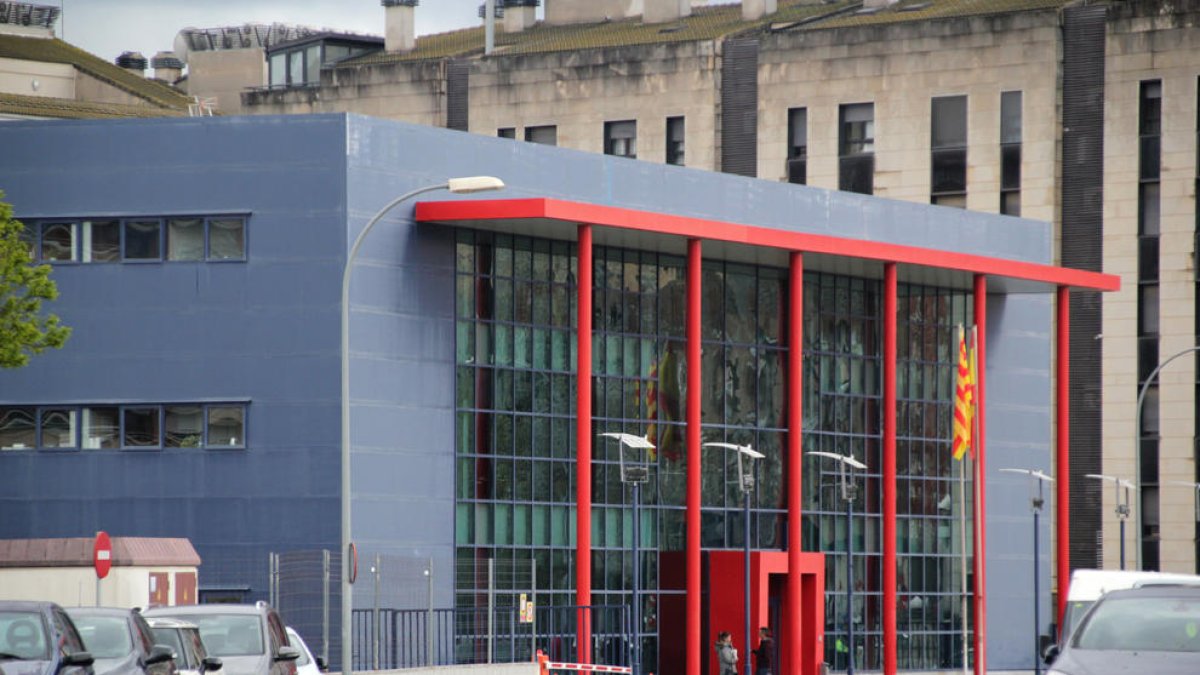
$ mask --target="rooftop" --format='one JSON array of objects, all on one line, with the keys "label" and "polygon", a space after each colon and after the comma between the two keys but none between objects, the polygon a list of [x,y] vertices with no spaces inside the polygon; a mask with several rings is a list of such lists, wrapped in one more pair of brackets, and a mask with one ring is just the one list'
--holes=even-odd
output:
[{"label": "rooftop", "polygon": [[[0,568],[27,567],[65,567],[92,566],[94,539],[90,537],[67,538],[0,540]],[[112,537],[112,565],[117,566],[185,566],[192,567],[200,565],[201,559],[188,539],[184,538]]]}]

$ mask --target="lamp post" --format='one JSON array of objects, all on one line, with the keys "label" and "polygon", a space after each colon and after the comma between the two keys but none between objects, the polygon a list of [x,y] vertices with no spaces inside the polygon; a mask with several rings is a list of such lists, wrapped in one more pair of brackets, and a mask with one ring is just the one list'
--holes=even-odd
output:
[{"label": "lamp post", "polygon": [[[640,522],[639,509],[641,484],[648,482],[649,468],[645,462],[641,461],[641,451],[656,448],[647,438],[631,434],[615,432],[606,432],[599,436],[618,440],[622,448],[619,454],[619,463],[621,480],[623,484],[631,485],[633,510],[632,577],[632,645],[631,664],[633,675],[639,675],[641,663],[640,646],[641,611],[639,595],[640,589],[640,562],[639,558]],[[624,447],[632,448],[636,453],[638,461],[632,461],[626,466]]]},{"label": "lamp post", "polygon": [[852,526],[852,507],[856,494],[856,487],[852,481],[852,472],[855,468],[864,470],[868,467],[851,456],[828,452],[818,451],[808,451],[807,455],[823,457],[836,460],[839,464],[840,483],[842,496],[846,506],[847,526],[847,575],[846,594],[847,612],[846,616],[848,648],[848,664],[847,675],[854,675],[854,633],[852,612],[853,600],[853,568],[852,557],[853,549]]},{"label": "lamp post", "polygon": [[[752,675],[750,659],[751,643],[751,575],[750,571],[751,537],[750,498],[755,486],[754,460],[762,460],[765,456],[748,445],[742,445],[720,442],[703,443],[703,447],[712,447],[735,451],[737,455],[738,477],[739,488],[743,496],[744,514],[744,601],[745,671],[746,675]],[[750,466],[744,466],[743,462],[747,463]]]},{"label": "lamp post", "polygon": [[[1137,485],[1141,485],[1141,424],[1144,401],[1149,387],[1155,380],[1159,372],[1172,361],[1189,353],[1200,351],[1200,345],[1196,345],[1175,353],[1160,363],[1148,376],[1140,389],[1136,406],[1134,432],[1135,466],[1135,474]],[[1136,569],[1140,571],[1142,567],[1142,513],[1143,509],[1139,508],[1136,512],[1135,525],[1135,559]]]},{"label": "lamp post", "polygon": [[[1113,483],[1115,489],[1116,505],[1115,512],[1119,520],[1120,534],[1120,569],[1125,570],[1125,524],[1130,514],[1130,490],[1136,490],[1136,486],[1131,481],[1113,476],[1098,474],[1085,474],[1086,477]],[[1124,488],[1124,503],[1121,499],[1122,488]]]},{"label": "lamp post", "polygon": [[1040,596],[1039,581],[1039,532],[1038,527],[1039,515],[1044,505],[1044,494],[1043,489],[1045,484],[1055,482],[1052,477],[1039,470],[1035,470],[1016,468],[1000,468],[1001,472],[1024,474],[1029,476],[1037,486],[1036,495],[1031,496],[1031,508],[1033,516],[1033,594],[1035,642],[1034,657],[1035,675],[1040,675],[1041,671],[1040,638],[1040,615],[1039,600]]},{"label": "lamp post", "polygon": [[342,607],[341,615],[342,659],[342,671],[344,675],[352,675],[352,617],[351,576],[355,562],[351,553],[351,503],[349,365],[349,295],[351,274],[356,256],[366,235],[390,211],[403,202],[423,193],[444,189],[456,194],[461,194],[502,189],[505,184],[498,178],[487,176],[451,178],[447,182],[413,190],[393,199],[376,213],[357,236],[347,256],[343,270],[341,300],[341,351],[340,355],[341,373],[341,547],[343,558],[341,581]]}]

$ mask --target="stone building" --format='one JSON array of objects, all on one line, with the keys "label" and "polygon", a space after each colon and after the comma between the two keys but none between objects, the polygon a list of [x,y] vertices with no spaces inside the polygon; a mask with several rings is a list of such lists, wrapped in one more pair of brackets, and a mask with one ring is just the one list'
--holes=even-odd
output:
[{"label": "stone building", "polygon": [[261,88],[241,95],[246,113],[353,112],[671,164],[1054,222],[1060,265],[1119,274],[1125,283],[1118,294],[1075,293],[1071,406],[1072,568],[1119,566],[1118,501],[1125,497],[1086,474],[1103,474],[1140,484],[1130,519],[1128,566],[1197,572],[1196,463],[1196,360],[1191,352],[1149,383],[1138,431],[1138,392],[1159,363],[1196,344],[1200,323],[1196,290],[1197,79],[1200,74],[1200,2],[1019,0],[867,0],[863,3],[759,0],[709,5],[676,0],[547,1],[538,22],[535,0],[501,0],[490,51],[484,26],[416,38],[411,32],[416,0],[384,0],[388,19],[386,48],[321,70],[319,85]]}]

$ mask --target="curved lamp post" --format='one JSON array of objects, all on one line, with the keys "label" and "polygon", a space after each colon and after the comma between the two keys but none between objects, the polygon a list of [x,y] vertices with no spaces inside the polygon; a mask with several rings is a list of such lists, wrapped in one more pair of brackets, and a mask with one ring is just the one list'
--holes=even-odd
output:
[{"label": "curved lamp post", "polygon": [[1039,515],[1044,505],[1044,494],[1043,490],[1045,483],[1054,483],[1054,478],[1039,470],[1034,470],[1018,468],[1000,468],[1001,472],[1029,475],[1037,487],[1036,495],[1031,496],[1031,507],[1033,515],[1033,593],[1035,641],[1034,657],[1035,675],[1041,675],[1040,633],[1039,588],[1039,534],[1038,527]]},{"label": "curved lamp post", "polygon": [[[619,462],[621,483],[632,485],[633,524],[632,539],[632,646],[631,663],[633,675],[639,675],[641,663],[640,636],[641,623],[640,586],[640,562],[639,557],[640,523],[639,508],[641,484],[649,481],[649,466],[643,461],[642,452],[655,449],[654,445],[647,438],[631,434],[615,432],[600,433],[601,437],[618,440],[622,447],[619,453]],[[635,450],[636,457],[626,466],[624,447]]]},{"label": "curved lamp post", "polygon": [[[751,538],[750,498],[755,486],[754,460],[762,460],[765,456],[748,445],[740,445],[722,442],[702,443],[703,447],[721,448],[737,452],[738,468],[738,484],[743,496],[745,533],[744,534],[744,600],[745,674],[752,675],[750,658],[751,646],[751,576],[750,572]],[[744,467],[743,461],[749,465]]]},{"label": "curved lamp post", "polygon": [[822,457],[836,460],[839,464],[840,483],[842,496],[846,506],[847,526],[847,576],[846,593],[847,611],[846,615],[848,650],[848,664],[847,675],[854,675],[854,633],[852,612],[853,600],[853,568],[852,507],[856,494],[856,487],[853,483],[853,469],[866,470],[867,466],[853,457],[824,451],[808,451],[807,455]]},{"label": "curved lamp post", "polygon": [[[1125,524],[1130,514],[1130,490],[1137,490],[1137,486],[1130,481],[1113,476],[1098,474],[1084,474],[1089,478],[1113,483],[1115,490],[1115,512],[1119,520],[1120,534],[1120,569],[1125,571],[1125,543],[1126,539],[1125,530]],[[1122,487],[1124,491],[1124,501],[1122,502],[1121,495]]]},{"label": "curved lamp post", "polygon": [[447,182],[413,190],[393,199],[376,213],[357,236],[347,256],[343,270],[341,300],[341,545],[343,560],[341,579],[342,609],[341,613],[342,659],[342,674],[352,675],[352,603],[350,581],[354,561],[351,552],[351,506],[349,360],[349,295],[351,274],[356,256],[366,236],[387,213],[403,202],[420,194],[443,189],[456,194],[461,194],[502,189],[505,184],[498,178],[487,176],[451,178]]},{"label": "curved lamp post", "polygon": [[[1173,360],[1190,353],[1200,351],[1200,345],[1195,345],[1174,354],[1163,361],[1154,369],[1146,379],[1141,388],[1137,399],[1134,430],[1135,466],[1136,485],[1141,486],[1141,423],[1144,400],[1149,387],[1154,381],[1160,371]],[[1142,513],[1143,509],[1139,507],[1136,511],[1135,524],[1135,569],[1140,571],[1142,567]]]}]

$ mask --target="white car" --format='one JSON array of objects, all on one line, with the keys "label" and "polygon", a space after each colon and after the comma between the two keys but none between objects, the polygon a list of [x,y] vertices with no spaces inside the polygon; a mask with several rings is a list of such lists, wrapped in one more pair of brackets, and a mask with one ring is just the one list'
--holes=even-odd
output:
[{"label": "white car", "polygon": [[289,644],[299,650],[301,656],[295,661],[296,665],[297,675],[321,675],[327,668],[322,658],[314,656],[302,638],[292,627],[288,626],[286,630],[288,636]]}]

